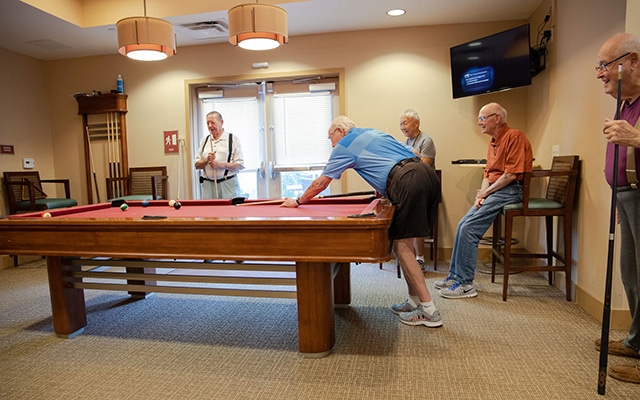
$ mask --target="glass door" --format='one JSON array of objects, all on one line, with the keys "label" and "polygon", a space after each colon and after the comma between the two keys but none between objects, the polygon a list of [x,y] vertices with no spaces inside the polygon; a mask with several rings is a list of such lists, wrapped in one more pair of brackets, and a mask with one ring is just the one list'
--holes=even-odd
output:
[{"label": "glass door", "polygon": [[[191,138],[193,156],[197,153],[197,147],[201,137],[208,134],[205,118],[207,113],[214,110],[220,112],[224,120],[223,128],[239,139],[243,150],[245,169],[238,173],[241,190],[246,198],[278,198],[299,196],[321,172],[332,149],[326,134],[331,121],[339,112],[339,98],[337,90],[337,78],[331,78],[319,85],[293,81],[230,83],[197,88],[197,123]],[[194,177],[194,198],[202,198],[197,173]],[[324,90],[308,90],[318,86]],[[329,188],[322,194],[329,194]]]}]

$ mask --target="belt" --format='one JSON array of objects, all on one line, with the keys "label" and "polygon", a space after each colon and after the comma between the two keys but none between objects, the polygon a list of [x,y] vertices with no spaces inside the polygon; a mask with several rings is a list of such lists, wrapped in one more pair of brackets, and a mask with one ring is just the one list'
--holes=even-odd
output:
[{"label": "belt", "polygon": [[628,186],[621,186],[616,188],[617,191],[620,192],[631,190],[636,190],[639,188],[637,184],[631,184]]},{"label": "belt", "polygon": [[409,158],[401,160],[394,165],[391,169],[388,175],[387,180],[387,187],[389,187],[391,182],[396,174],[401,170],[401,168],[408,164],[415,162],[421,162],[420,158],[415,157],[413,158]]},{"label": "belt", "polygon": [[223,182],[227,180],[235,178],[236,174],[228,176],[216,180],[208,178],[204,176],[200,176],[200,183],[204,182],[202,181],[207,181],[219,183]]},{"label": "belt", "polygon": [[[523,181],[521,180],[516,180],[512,181],[504,187],[517,186],[521,186],[523,185]],[[494,184],[495,182],[489,184],[490,186]]]}]

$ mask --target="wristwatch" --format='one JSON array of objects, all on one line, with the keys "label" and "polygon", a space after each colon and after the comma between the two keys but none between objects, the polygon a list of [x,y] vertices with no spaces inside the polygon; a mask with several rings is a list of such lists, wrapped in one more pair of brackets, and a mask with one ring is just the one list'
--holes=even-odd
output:
[{"label": "wristwatch", "polygon": [[300,200],[299,202],[299,197],[295,199],[296,203],[299,205],[301,205]]}]

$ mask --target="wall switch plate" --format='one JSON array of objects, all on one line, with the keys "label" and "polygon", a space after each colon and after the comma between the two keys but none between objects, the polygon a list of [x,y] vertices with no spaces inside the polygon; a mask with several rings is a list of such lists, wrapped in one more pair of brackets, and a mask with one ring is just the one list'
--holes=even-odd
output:
[{"label": "wall switch plate", "polygon": [[33,158],[24,158],[22,159],[23,163],[23,168],[26,169],[33,169],[35,164],[35,162]]},{"label": "wall switch plate", "polygon": [[552,148],[552,156],[559,156],[560,154],[560,149],[559,145],[553,145]]}]

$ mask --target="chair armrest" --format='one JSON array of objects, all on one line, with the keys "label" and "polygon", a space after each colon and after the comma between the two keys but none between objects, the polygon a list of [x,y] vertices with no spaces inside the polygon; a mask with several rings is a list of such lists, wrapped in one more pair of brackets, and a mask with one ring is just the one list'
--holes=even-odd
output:
[{"label": "chair armrest", "polygon": [[70,183],[69,179],[41,179],[40,182],[43,183],[61,183],[64,185],[65,191],[65,198],[70,199]]},{"label": "chair armrest", "polygon": [[542,177],[565,176],[569,176],[578,175],[578,171],[574,170],[535,170],[531,172],[525,172],[525,177],[528,173],[532,177],[538,178]]}]

